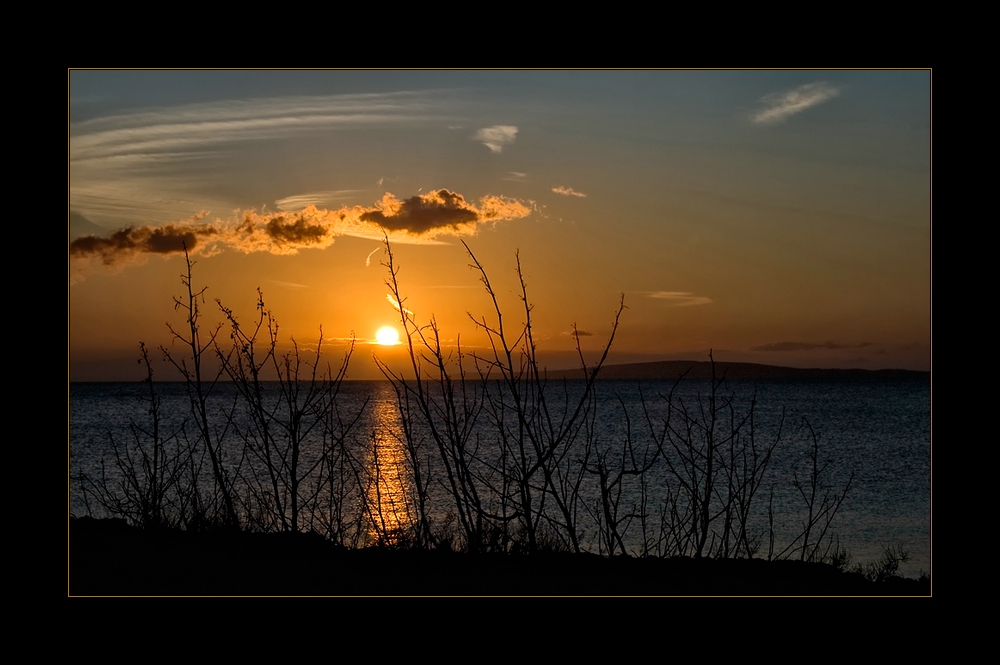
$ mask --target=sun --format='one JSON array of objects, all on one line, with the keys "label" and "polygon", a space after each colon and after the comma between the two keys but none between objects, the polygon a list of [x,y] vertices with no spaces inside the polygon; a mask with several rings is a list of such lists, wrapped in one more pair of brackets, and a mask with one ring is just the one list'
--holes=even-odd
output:
[{"label": "sun", "polygon": [[391,326],[386,326],[379,329],[376,334],[376,342],[380,345],[395,345],[399,344],[399,336],[397,330]]}]

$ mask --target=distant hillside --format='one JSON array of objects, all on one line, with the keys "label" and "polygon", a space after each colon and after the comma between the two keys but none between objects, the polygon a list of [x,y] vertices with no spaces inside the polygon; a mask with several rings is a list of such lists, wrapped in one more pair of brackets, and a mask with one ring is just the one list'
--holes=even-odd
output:
[{"label": "distant hillside", "polygon": [[[930,380],[930,372],[895,369],[872,370],[856,369],[804,369],[749,363],[715,362],[716,376],[731,379],[760,379],[846,381],[865,381]],[[712,364],[707,361],[661,361],[654,362],[613,365],[604,365],[597,378],[607,380],[636,380],[640,379],[675,380],[681,376],[692,379],[712,378]],[[582,379],[582,371],[578,370],[548,371],[548,378]]]}]

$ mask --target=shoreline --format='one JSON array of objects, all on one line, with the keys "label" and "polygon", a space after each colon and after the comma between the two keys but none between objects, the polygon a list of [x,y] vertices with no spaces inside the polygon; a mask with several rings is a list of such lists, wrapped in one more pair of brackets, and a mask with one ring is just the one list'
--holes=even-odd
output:
[{"label": "shoreline", "polygon": [[449,551],[378,548],[348,549],[334,545],[316,534],[221,532],[196,533],[173,530],[149,532],[128,525],[121,519],[69,518],[68,596],[681,596],[932,596],[930,580],[896,578],[874,583],[858,573],[843,571],[827,564],[755,559],[723,559],[603,557],[595,554],[543,553],[528,555],[490,554],[475,555]]}]

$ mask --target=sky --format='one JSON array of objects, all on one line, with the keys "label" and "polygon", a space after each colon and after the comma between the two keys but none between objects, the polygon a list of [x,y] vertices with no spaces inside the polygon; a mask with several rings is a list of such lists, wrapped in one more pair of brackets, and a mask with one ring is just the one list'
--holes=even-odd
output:
[{"label": "sky", "polygon": [[[195,290],[206,289],[200,309],[203,335],[219,329],[219,345],[230,343],[222,304],[246,327],[256,320],[257,289],[279,326],[279,349],[315,350],[321,334],[324,357],[335,364],[354,339],[349,379],[380,378],[374,357],[400,365],[404,347],[376,343],[378,329],[399,325],[400,314],[386,286],[388,237],[404,307],[420,326],[435,320],[445,351],[490,355],[487,338],[472,319],[496,323],[494,305],[471,265],[470,250],[486,271],[507,325],[515,330],[526,320],[517,268],[520,261],[539,357],[551,370],[574,367],[578,341],[588,363],[600,358],[622,297],[625,305],[607,362],[714,359],[796,367],[931,369],[931,75],[930,71],[129,71],[72,70],[68,71],[68,345],[70,381],[140,380],[139,344],[179,352],[170,330],[185,323],[172,298],[183,295],[184,247],[190,251]],[[161,362],[156,379],[176,379]]]}]

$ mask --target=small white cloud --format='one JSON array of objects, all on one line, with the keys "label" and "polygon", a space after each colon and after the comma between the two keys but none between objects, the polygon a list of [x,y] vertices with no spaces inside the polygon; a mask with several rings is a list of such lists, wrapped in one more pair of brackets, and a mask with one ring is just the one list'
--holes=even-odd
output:
[{"label": "small white cloud", "polygon": [[568,187],[562,186],[552,188],[552,191],[561,195],[579,197],[584,198],[588,197],[586,193],[580,192]]},{"label": "small white cloud", "polygon": [[413,312],[410,310],[401,306],[401,305],[392,294],[386,294],[386,299],[396,310],[411,316],[413,315]]},{"label": "small white cloud", "polygon": [[498,125],[479,129],[474,136],[474,140],[480,141],[494,153],[498,153],[502,152],[503,146],[513,142],[518,131],[517,126]]},{"label": "small white cloud", "polygon": [[513,171],[508,171],[507,176],[502,179],[509,181],[524,181],[528,175],[525,173]]},{"label": "small white cloud", "polygon": [[702,305],[711,303],[712,299],[702,296],[696,296],[689,292],[656,291],[658,292],[651,292],[647,294],[651,298],[671,301],[672,306],[685,306]]},{"label": "small white cloud", "polygon": [[308,286],[302,284],[282,281],[274,280],[265,280],[269,283],[288,288],[308,288]]},{"label": "small white cloud", "polygon": [[782,122],[790,116],[831,99],[839,94],[839,89],[826,82],[817,82],[800,86],[792,90],[780,93],[775,93],[761,98],[762,108],[753,115],[753,122],[760,124],[766,124]]}]

